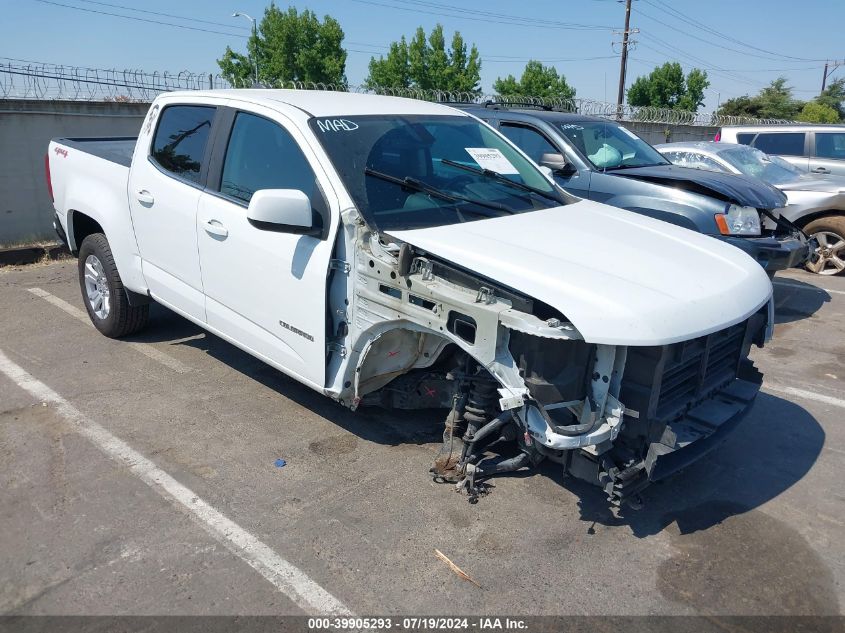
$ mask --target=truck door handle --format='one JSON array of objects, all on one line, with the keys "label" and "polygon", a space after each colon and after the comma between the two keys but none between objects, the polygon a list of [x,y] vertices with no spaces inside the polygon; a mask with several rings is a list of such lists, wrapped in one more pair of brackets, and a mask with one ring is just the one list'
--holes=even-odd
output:
[{"label": "truck door handle", "polygon": [[211,220],[204,222],[204,230],[208,233],[225,239],[228,235],[228,231],[222,224],[215,220]]},{"label": "truck door handle", "polygon": [[136,192],[136,196],[138,201],[143,204],[148,205],[154,204],[154,197],[147,189],[143,189]]},{"label": "truck door handle", "polygon": [[830,174],[830,170],[824,167],[817,167],[812,170],[813,173],[828,174]]}]

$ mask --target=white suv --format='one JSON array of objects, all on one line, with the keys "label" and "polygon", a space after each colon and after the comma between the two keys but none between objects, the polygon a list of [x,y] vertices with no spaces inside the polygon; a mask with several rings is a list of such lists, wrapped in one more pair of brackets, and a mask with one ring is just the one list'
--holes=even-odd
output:
[{"label": "white suv", "polygon": [[845,125],[815,125],[797,124],[787,125],[728,126],[722,128],[713,140],[731,143],[750,145],[770,155],[780,156],[803,171],[812,173],[845,175]]}]

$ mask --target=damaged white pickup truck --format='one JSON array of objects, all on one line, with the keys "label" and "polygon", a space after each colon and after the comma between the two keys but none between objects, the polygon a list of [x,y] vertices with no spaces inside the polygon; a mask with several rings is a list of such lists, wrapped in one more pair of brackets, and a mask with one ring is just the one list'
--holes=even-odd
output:
[{"label": "damaged white pickup truck", "polygon": [[154,100],[137,139],[56,139],[48,147],[47,173],[57,215],[57,229],[78,257],[81,290],[93,324],[106,336],[121,337],[143,328],[153,299],[345,406],[447,409],[443,445],[431,468],[437,480],[453,482],[475,500],[493,474],[533,467],[546,458],[561,463],[565,473],[600,485],[614,505],[634,501],[645,486],[688,464],[719,443],[752,406],[761,378],[748,359],[750,344],[762,345],[770,335],[773,319],[770,283],[763,269],[740,250],[688,230],[566,194],[506,139],[472,116],[441,105],[404,99],[329,92],[251,90],[169,93]]}]

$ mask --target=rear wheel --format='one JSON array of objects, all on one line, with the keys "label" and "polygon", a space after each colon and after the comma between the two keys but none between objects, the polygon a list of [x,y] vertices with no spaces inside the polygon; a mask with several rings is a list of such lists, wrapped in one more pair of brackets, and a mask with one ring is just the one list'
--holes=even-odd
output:
[{"label": "rear wheel", "polygon": [[822,275],[834,275],[843,273],[845,269],[845,217],[839,216],[825,216],[812,221],[804,227],[804,232],[817,239],[819,245],[814,257],[806,264],[807,270]]},{"label": "rear wheel", "polygon": [[86,237],[79,250],[78,268],[80,285],[85,306],[93,325],[104,335],[113,338],[117,338],[137,332],[145,326],[148,319],[149,305],[130,306],[106,237],[100,232]]}]

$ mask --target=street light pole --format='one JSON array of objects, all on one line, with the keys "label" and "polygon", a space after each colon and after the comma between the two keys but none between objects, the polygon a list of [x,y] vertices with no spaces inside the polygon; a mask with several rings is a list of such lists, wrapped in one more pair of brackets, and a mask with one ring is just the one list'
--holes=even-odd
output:
[{"label": "street light pole", "polygon": [[257,29],[256,20],[247,14],[240,12],[234,12],[231,17],[243,17],[247,19],[252,23],[253,35],[255,42],[255,53],[253,57],[254,65],[254,78],[255,84],[258,84],[259,79],[257,47],[258,49]]}]

